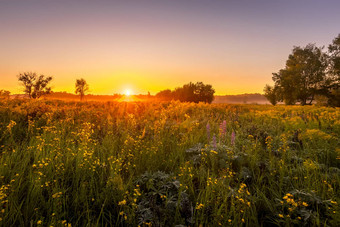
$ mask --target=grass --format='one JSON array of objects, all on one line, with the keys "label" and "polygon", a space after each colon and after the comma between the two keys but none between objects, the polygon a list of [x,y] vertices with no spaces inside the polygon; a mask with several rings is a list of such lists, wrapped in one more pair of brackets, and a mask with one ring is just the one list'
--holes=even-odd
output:
[{"label": "grass", "polygon": [[339,226],[340,149],[339,144],[340,126],[339,109],[311,106],[221,105],[213,105],[172,102],[166,103],[138,102],[134,103],[102,102],[89,102],[85,103],[53,101],[10,100],[0,102],[0,226],[172,226],[176,225],[191,226],[276,226],[308,225],[329,226]]}]

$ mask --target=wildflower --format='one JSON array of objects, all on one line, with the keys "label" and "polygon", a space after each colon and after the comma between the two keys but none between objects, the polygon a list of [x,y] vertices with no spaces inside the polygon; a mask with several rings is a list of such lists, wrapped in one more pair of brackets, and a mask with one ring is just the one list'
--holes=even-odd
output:
[{"label": "wildflower", "polygon": [[220,124],[220,128],[219,129],[221,138],[224,138],[226,133],[226,121],[225,120]]},{"label": "wildflower", "polygon": [[204,204],[200,203],[201,204],[197,204],[196,209],[197,210],[199,210],[204,207]]},{"label": "wildflower", "polygon": [[166,195],[161,195],[161,197],[160,195],[161,199],[166,199]]},{"label": "wildflower", "polygon": [[231,135],[231,145],[234,145],[235,144],[235,140],[236,136],[235,132],[233,131]]},{"label": "wildflower", "polygon": [[16,122],[12,120],[11,120],[8,126],[6,126],[8,131],[11,133],[12,132],[12,128],[16,125]]},{"label": "wildflower", "polygon": [[126,204],[126,200],[124,198],[124,200],[119,202],[118,204],[119,206],[124,205]]},{"label": "wildflower", "polygon": [[38,225],[41,225],[42,223],[41,219],[40,221],[39,219],[37,222]]},{"label": "wildflower", "polygon": [[303,202],[302,205],[306,207],[309,205],[305,202]]},{"label": "wildflower", "polygon": [[53,193],[52,198],[59,198],[62,194],[62,192],[58,192],[54,194]]},{"label": "wildflower", "polygon": [[208,122],[206,126],[207,136],[208,140],[210,140],[210,125]]},{"label": "wildflower", "polygon": [[213,154],[217,154],[219,153],[213,150],[209,151]]},{"label": "wildflower", "polygon": [[213,139],[213,146],[216,151],[217,148],[216,137],[214,134]]},{"label": "wildflower", "polygon": [[285,217],[281,214],[277,215],[281,218],[283,218]]}]

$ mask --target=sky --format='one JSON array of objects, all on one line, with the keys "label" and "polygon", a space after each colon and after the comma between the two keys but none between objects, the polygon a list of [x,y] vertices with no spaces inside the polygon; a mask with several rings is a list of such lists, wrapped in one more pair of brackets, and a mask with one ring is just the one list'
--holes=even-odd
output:
[{"label": "sky", "polygon": [[287,58],[294,46],[304,46],[310,43],[327,47],[340,32],[340,1],[336,0],[152,0],[125,0],[121,1],[107,0],[0,0],[0,89],[8,90],[12,93],[22,93],[22,88],[18,82],[17,75],[24,72],[33,72],[53,77],[52,85],[53,91],[65,91],[74,93],[76,79],[83,78],[88,82],[91,94],[108,94],[121,93],[128,89],[136,94],[149,92],[153,94],[168,88],[173,89],[187,83],[201,81],[214,87],[217,95],[252,93],[262,93],[265,84],[272,84],[272,73],[284,67]]}]

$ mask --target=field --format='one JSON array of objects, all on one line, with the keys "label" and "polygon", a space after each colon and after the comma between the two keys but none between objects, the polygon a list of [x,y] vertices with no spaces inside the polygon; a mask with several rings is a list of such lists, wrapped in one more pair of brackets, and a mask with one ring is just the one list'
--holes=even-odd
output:
[{"label": "field", "polygon": [[205,226],[302,226],[340,226],[340,145],[340,109],[311,106],[292,106],[197,104],[174,102],[164,103],[142,102],[88,102],[34,101],[18,100],[0,101],[0,226]]}]

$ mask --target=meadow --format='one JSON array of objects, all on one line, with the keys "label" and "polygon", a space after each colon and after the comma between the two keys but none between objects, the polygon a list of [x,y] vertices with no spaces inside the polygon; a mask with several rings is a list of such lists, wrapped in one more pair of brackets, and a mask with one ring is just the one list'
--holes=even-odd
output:
[{"label": "meadow", "polygon": [[14,100],[0,100],[0,226],[293,226],[340,226],[340,145],[340,109],[314,106],[290,106],[203,104],[172,102],[67,102],[52,100]]}]

